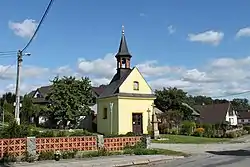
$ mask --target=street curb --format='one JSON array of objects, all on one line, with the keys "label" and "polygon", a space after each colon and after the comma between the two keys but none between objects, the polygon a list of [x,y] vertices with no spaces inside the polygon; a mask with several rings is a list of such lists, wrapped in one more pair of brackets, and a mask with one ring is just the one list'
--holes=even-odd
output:
[{"label": "street curb", "polygon": [[173,157],[169,158],[171,157],[163,158],[156,158],[149,160],[151,159],[141,160],[129,162],[126,162],[113,165],[113,167],[124,167],[135,166],[135,165],[137,166],[150,165],[163,164],[169,161],[177,159],[182,159],[186,157],[183,156],[176,156],[178,157]]}]

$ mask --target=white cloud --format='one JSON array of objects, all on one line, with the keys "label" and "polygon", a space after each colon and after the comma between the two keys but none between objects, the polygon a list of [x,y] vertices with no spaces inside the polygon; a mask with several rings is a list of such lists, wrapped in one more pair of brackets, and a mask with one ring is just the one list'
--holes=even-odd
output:
[{"label": "white cloud", "polygon": [[91,60],[87,60],[83,58],[82,58],[78,60],[78,68],[80,73],[86,75],[90,75],[96,77],[100,77],[109,78],[113,76],[115,74],[116,70],[116,61],[114,55],[115,54],[109,53],[104,58],[100,58],[92,61]]},{"label": "white cloud", "polygon": [[15,22],[9,21],[9,27],[16,35],[21,37],[24,38],[28,38],[32,37],[32,36],[34,33],[38,25],[38,23],[34,20],[30,19],[26,19],[22,22]]},{"label": "white cloud", "polygon": [[[238,59],[223,57],[206,63],[208,64],[202,68],[195,68],[189,69],[185,67],[171,66],[157,62],[156,60],[150,60],[142,62],[136,65],[141,72],[152,87],[154,89],[159,89],[163,87],[175,87],[183,89],[189,93],[195,95],[206,95],[214,97],[215,96],[227,95],[233,93],[239,93],[250,89],[250,74],[247,72],[250,71],[250,57],[238,58]],[[21,87],[22,93],[27,92],[37,87],[48,84],[50,79],[52,79],[57,74],[61,76],[66,75],[72,75],[77,77],[82,77],[86,76],[91,78],[92,85],[96,86],[102,84],[108,84],[116,71],[116,61],[113,54],[107,54],[105,57],[92,60],[88,60],[81,58],[78,60],[77,71],[67,65],[52,69],[34,66],[22,66],[23,69],[21,73],[22,78]],[[2,76],[0,75],[0,92],[10,91],[14,91],[16,70],[16,67],[11,67]],[[0,74],[5,70],[8,66],[0,65]]]},{"label": "white cloud", "polygon": [[172,34],[176,32],[176,29],[172,26],[174,25],[170,25],[169,24],[168,29],[169,34]]},{"label": "white cloud", "polygon": [[71,66],[66,65],[64,66],[62,66],[53,71],[53,73],[55,73],[57,75],[61,76],[65,76],[72,75],[72,71],[73,72],[71,68],[69,67]]},{"label": "white cloud", "polygon": [[248,37],[250,36],[250,27],[246,27],[241,29],[236,33],[236,37],[245,37],[243,36]]},{"label": "white cloud", "polygon": [[224,33],[222,32],[210,30],[211,31],[206,31],[201,33],[193,34],[188,34],[188,40],[192,42],[199,42],[206,43],[214,45],[219,45],[222,40],[224,36]]},{"label": "white cloud", "polygon": [[[47,76],[49,73],[50,72],[48,68],[39,67],[35,66],[25,65],[27,66],[22,66],[20,73],[21,77],[24,78],[37,78],[44,77],[45,74]],[[0,80],[10,80],[16,78],[16,66],[9,65],[5,65],[7,66],[0,65]]]}]

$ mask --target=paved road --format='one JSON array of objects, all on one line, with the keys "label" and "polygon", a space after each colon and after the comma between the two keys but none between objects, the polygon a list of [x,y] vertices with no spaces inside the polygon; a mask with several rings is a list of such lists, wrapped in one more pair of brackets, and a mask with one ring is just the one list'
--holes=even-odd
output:
[{"label": "paved road", "polygon": [[249,167],[250,165],[250,151],[248,148],[247,150],[243,150],[220,152],[215,152],[207,154],[196,155],[189,158],[182,159],[178,160],[175,160],[168,162],[165,164],[154,166],[157,167]]},{"label": "paved road", "polygon": [[246,137],[239,139],[240,143],[235,143],[213,144],[156,144],[152,143],[151,147],[156,148],[161,148],[170,149],[178,151],[182,151],[187,153],[191,153],[193,156],[188,158],[177,160],[171,161],[165,164],[156,166],[154,167],[249,167],[250,165],[250,136],[244,136]]},{"label": "paved road", "polygon": [[249,147],[250,149],[250,135],[248,135],[241,138],[235,139],[230,143],[222,143],[204,144],[167,144],[155,143],[151,143],[151,148],[159,148],[172,150],[184,152],[194,154],[200,154],[205,153],[208,151],[219,151],[234,150],[247,148]]}]

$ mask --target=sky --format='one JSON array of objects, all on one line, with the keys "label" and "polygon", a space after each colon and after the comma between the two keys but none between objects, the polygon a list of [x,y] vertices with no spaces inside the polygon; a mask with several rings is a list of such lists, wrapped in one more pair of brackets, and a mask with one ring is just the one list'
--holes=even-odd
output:
[{"label": "sky", "polygon": [[[26,51],[32,54],[24,58],[21,74],[21,94],[27,93],[40,86],[47,85],[57,75],[64,76],[90,77],[93,85],[107,84],[116,71],[116,63],[114,56],[118,49],[121,36],[121,28],[123,24],[129,49],[132,56],[132,66],[137,66],[153,89],[160,89],[164,87],[175,87],[183,89],[192,95],[221,96],[228,98],[235,98],[227,95],[250,90],[250,46],[250,19],[249,0],[233,0],[229,1],[223,0],[219,1],[213,0],[208,1],[192,0],[187,1],[175,0],[166,0],[150,1],[141,0],[131,1],[109,0],[105,1],[95,0],[76,0],[72,1],[60,0],[54,0],[53,5],[34,40]],[[49,0],[32,1],[28,0],[17,1],[13,0],[0,1],[0,52],[22,49],[32,36],[47,5]],[[15,90],[16,60],[16,55],[6,57],[0,54],[0,94]],[[238,96],[243,98],[249,96],[249,93]]]}]

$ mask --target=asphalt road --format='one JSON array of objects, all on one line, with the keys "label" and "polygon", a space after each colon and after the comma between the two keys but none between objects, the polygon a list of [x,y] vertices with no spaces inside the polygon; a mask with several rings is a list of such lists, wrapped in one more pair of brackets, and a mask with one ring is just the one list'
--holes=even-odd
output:
[{"label": "asphalt road", "polygon": [[238,140],[242,142],[240,143],[235,143],[213,144],[196,145],[190,144],[163,144],[165,145],[152,144],[152,147],[157,148],[161,147],[162,148],[169,149],[191,153],[192,155],[191,157],[177,160],[170,161],[165,164],[157,165],[154,167],[249,167],[250,165],[250,135],[243,138],[237,139]]},{"label": "asphalt road", "polygon": [[249,167],[250,165],[250,149],[245,149],[247,150],[236,150],[226,151],[212,152],[199,155],[195,155],[191,157],[178,160],[171,161],[166,163],[166,164],[157,165],[154,167]]}]

